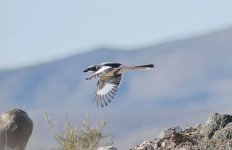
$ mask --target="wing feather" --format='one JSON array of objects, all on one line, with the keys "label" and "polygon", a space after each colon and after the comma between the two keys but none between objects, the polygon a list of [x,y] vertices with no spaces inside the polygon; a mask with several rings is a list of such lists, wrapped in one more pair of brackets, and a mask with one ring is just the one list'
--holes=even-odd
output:
[{"label": "wing feather", "polygon": [[102,67],[93,74],[94,75],[102,74],[105,73],[109,73],[107,72],[113,69],[113,68],[109,66],[104,66]]},{"label": "wing feather", "polygon": [[106,74],[112,70],[113,70],[113,68],[108,66],[104,66],[102,67],[94,73],[91,77],[87,78],[86,79],[86,80],[90,80],[90,79],[98,77],[99,79],[102,75]]},{"label": "wing feather", "polygon": [[110,76],[106,81],[105,77],[104,80],[101,80],[101,78],[98,80],[97,87],[96,97],[97,105],[99,105],[99,100],[101,104],[101,107],[107,106],[108,105],[107,101],[110,102],[111,102],[111,101],[114,97],[115,96],[121,82],[122,78],[122,74],[118,74],[115,76]]}]

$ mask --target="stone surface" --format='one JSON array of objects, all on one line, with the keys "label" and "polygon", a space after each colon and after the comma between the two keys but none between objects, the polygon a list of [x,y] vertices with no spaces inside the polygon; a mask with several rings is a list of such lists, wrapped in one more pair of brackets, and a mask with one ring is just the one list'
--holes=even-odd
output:
[{"label": "stone surface", "polygon": [[165,138],[170,136],[174,133],[178,133],[182,131],[182,129],[178,126],[176,127],[170,128],[161,132],[161,135],[160,133],[159,138]]},{"label": "stone surface", "polygon": [[171,128],[164,131],[160,134],[159,138],[156,139],[152,141],[146,141],[132,149],[130,150],[227,150],[232,149],[232,116],[230,115],[224,114],[226,115],[221,115],[217,113],[216,113],[211,116],[208,119],[205,124],[199,124],[199,125],[182,130],[178,127]]},{"label": "stone surface", "polygon": [[13,110],[3,113],[0,117],[0,150],[6,149],[9,150],[24,150],[30,137],[32,133],[33,125],[32,120],[30,119],[25,111],[18,109],[11,109]]},{"label": "stone surface", "polygon": [[217,113],[214,113],[213,115],[209,117],[209,118],[203,126],[200,132],[202,133],[200,134],[203,134],[206,138],[211,139],[216,131],[217,131],[224,128],[225,126],[231,122],[232,122],[232,116],[228,115],[224,114],[226,115],[221,115]]}]

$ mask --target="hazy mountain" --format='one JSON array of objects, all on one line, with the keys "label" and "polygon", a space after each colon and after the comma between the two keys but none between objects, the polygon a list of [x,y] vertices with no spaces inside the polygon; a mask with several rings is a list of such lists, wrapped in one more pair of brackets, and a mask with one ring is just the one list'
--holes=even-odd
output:
[{"label": "hazy mountain", "polygon": [[[3,112],[13,107],[18,107],[26,110],[33,120],[35,124],[35,128],[29,143],[29,147],[41,149],[50,146],[53,142],[49,134],[47,125],[42,112],[46,109],[50,114],[53,120],[62,122],[66,115],[74,122],[79,121],[82,115],[88,113],[91,118],[101,118],[106,121],[106,133],[113,133],[116,147],[123,149],[127,149],[142,141],[156,136],[161,130],[171,126],[180,125],[186,126],[206,119],[208,115],[214,112],[225,113],[232,113],[231,107],[232,103],[232,28],[225,30],[203,35],[196,37],[170,42],[134,50],[126,51],[115,49],[101,48],[88,52],[51,62],[12,70],[4,70],[0,71],[0,98],[1,102],[0,109]],[[107,61],[120,62],[133,65],[151,63],[155,63],[156,69],[144,71],[130,72],[125,75],[118,94],[109,106],[105,108],[96,108],[96,104],[92,102],[93,100],[96,87],[96,81],[87,81],[83,79],[88,75],[82,72],[89,65]]]}]

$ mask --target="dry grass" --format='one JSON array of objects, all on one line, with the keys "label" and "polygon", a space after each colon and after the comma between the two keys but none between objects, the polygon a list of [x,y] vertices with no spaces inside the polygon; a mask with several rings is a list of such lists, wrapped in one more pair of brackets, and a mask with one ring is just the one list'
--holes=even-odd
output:
[{"label": "dry grass", "polygon": [[52,133],[53,138],[56,142],[58,144],[58,148],[56,149],[63,150],[96,150],[98,147],[103,146],[111,145],[112,143],[112,136],[104,135],[103,134],[103,129],[105,125],[105,122],[101,121],[100,120],[97,126],[90,125],[90,122],[88,116],[84,116],[81,122],[75,129],[68,119],[66,119],[66,124],[64,129],[60,130],[59,130],[57,126],[54,126],[49,117],[47,112],[45,112],[45,117],[50,128]]}]

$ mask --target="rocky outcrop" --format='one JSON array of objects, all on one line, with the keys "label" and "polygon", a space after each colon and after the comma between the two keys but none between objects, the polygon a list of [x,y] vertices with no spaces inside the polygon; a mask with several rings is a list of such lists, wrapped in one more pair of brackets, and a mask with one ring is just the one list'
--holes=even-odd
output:
[{"label": "rocky outcrop", "polygon": [[18,109],[13,109],[0,115],[0,150],[24,150],[30,137],[32,132],[33,126],[32,120],[28,117],[27,113],[22,110]]},{"label": "rocky outcrop", "polygon": [[225,115],[227,114],[221,115],[217,113],[216,113],[211,116],[208,119],[205,124],[202,124],[182,130],[178,127],[171,128],[162,132],[158,138],[152,141],[147,141],[143,142],[141,145],[137,145],[135,148],[129,149],[132,150],[227,150],[232,149],[232,116],[230,115]]}]

